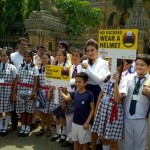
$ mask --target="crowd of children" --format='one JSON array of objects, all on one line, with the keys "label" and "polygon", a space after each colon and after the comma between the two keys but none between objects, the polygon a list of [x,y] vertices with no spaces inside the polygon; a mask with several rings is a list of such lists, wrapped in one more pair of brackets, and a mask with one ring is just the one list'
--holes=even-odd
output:
[{"label": "crowd of children", "polygon": [[[8,134],[8,126],[11,119],[12,125],[13,127],[14,118],[18,118],[16,114],[20,114],[21,129],[18,133],[18,137],[25,137],[29,136],[31,129],[31,125],[37,115],[36,111],[40,112],[41,124],[40,130],[36,132],[36,136],[41,136],[45,134],[53,142],[59,140],[62,146],[70,146],[74,144],[74,150],[88,150],[90,143],[91,150],[95,150],[98,143],[101,143],[103,150],[145,150],[147,142],[148,125],[147,120],[150,108],[150,78],[149,74],[150,64],[150,56],[146,54],[138,54],[135,60],[121,59],[117,59],[117,69],[115,73],[111,74],[111,59],[107,61],[99,57],[98,44],[95,40],[91,39],[85,43],[84,52],[86,56],[83,61],[83,52],[75,47],[72,51],[72,57],[70,58],[68,51],[69,47],[68,43],[64,41],[60,41],[57,48],[57,52],[55,58],[48,53],[43,45],[37,46],[37,54],[34,54],[33,51],[28,49],[28,40],[24,38],[20,38],[18,42],[18,50],[10,55],[7,50],[0,49],[0,135],[4,136]],[[67,88],[62,87],[57,89],[53,86],[45,84],[45,65],[53,65],[70,67],[70,86]],[[55,115],[56,128],[56,132],[52,137],[52,131],[50,121],[50,114]],[[2,118],[3,113],[5,113],[5,119]],[[55,102],[56,96],[58,99],[58,103]],[[55,90],[59,91],[57,96]]]}]

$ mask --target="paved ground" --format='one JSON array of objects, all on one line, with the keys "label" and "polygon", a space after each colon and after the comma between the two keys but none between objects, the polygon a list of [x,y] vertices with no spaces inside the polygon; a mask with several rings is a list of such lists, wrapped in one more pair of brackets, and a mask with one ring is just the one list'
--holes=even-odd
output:
[{"label": "paved ground", "polygon": [[33,130],[33,133],[32,131],[29,137],[17,137],[17,131],[15,132],[9,133],[8,135],[4,137],[0,137],[0,150],[70,150],[71,148],[72,147],[66,148],[62,148],[58,142],[51,142],[50,143],[49,138],[48,138],[44,136],[40,137],[36,137]]}]

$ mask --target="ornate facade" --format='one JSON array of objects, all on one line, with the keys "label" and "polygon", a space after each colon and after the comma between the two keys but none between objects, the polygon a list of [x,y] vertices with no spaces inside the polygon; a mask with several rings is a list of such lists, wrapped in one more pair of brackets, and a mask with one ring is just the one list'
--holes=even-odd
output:
[{"label": "ornate facade", "polygon": [[[109,29],[130,28],[134,28],[134,27],[139,29],[139,35],[143,35],[144,36],[139,36],[138,49],[142,53],[145,46],[145,42],[147,44],[150,38],[149,37],[150,34],[145,34],[143,33],[148,33],[150,29],[149,21],[150,17],[150,3],[145,3],[145,6],[142,2],[142,0],[137,0],[133,8],[129,10],[125,13],[121,13],[116,7],[112,5],[112,1],[110,0],[91,0],[91,2],[94,7],[98,7],[102,9],[103,14],[103,18],[102,25],[98,28],[100,29],[93,29],[93,31],[90,31],[84,35],[84,36],[77,39],[72,38],[72,39],[68,38],[65,32],[66,27],[65,22],[63,22],[60,18],[58,13],[57,10],[53,9],[52,5],[50,0],[42,0],[41,5],[41,10],[42,11],[38,12],[33,11],[30,16],[25,22],[25,26],[27,30],[29,37],[30,42],[35,46],[36,45],[40,43],[45,44],[48,49],[51,50],[55,50],[56,45],[58,41],[62,40],[66,40],[71,45],[82,45],[87,39],[92,38],[98,40],[98,30],[101,29]],[[144,27],[145,24],[145,28],[141,28],[139,27]],[[136,21],[139,20],[138,22]],[[137,26],[134,25],[136,24]]]}]

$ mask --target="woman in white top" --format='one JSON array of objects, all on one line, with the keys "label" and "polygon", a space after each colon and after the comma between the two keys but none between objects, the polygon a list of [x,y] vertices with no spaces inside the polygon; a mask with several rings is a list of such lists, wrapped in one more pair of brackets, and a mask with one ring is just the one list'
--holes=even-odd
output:
[{"label": "woman in white top", "polygon": [[[97,100],[101,90],[100,87],[102,83],[105,78],[110,72],[108,66],[108,62],[99,57],[98,44],[95,40],[91,39],[89,39],[86,43],[85,47],[85,51],[87,56],[87,60],[84,60],[81,65],[84,70],[85,68],[85,73],[88,74],[89,78],[87,86],[87,90],[89,90],[93,93],[94,97],[95,106],[97,101]],[[94,134],[92,136],[92,150],[96,149],[95,148],[96,140],[97,140],[97,136],[98,135]]]}]

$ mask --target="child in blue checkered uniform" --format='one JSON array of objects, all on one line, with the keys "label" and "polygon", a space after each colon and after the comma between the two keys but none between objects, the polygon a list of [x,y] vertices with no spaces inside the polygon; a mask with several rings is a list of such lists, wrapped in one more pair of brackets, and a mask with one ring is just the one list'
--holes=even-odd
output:
[{"label": "child in blue checkered uniform", "polygon": [[[106,79],[105,83],[99,96],[99,98],[96,106],[94,123],[93,124],[92,128],[92,132],[97,133],[99,138],[102,140],[103,144],[103,150],[110,150],[110,146],[111,148],[111,150],[118,150],[118,141],[122,140],[123,130],[123,112],[122,99],[127,93],[127,80],[124,78],[120,78],[121,76],[123,64],[123,61],[119,59],[117,61],[117,70],[119,73],[119,77],[117,72],[113,74],[113,79],[115,80],[114,84],[110,79]],[[111,60],[109,63],[111,64]]]},{"label": "child in blue checkered uniform", "polygon": [[[56,104],[55,100],[54,102],[55,98],[55,91],[53,88],[53,92],[52,96],[53,95],[50,102],[50,112],[53,112],[56,117],[56,135],[55,135],[49,140],[54,141],[55,141],[59,139],[59,143],[61,143],[65,142],[66,138],[66,123],[65,112],[64,112],[66,105],[65,101],[63,101],[59,93],[58,98],[58,104]],[[66,67],[68,66],[66,62],[67,60],[67,54],[66,50],[62,49],[61,49],[57,52],[56,59],[56,64],[54,65],[62,66],[66,66]],[[63,88],[63,91],[67,92],[68,91]],[[62,133],[60,132],[61,128],[62,125]]]},{"label": "child in blue checkered uniform", "polygon": [[[29,135],[30,131],[30,127],[32,119],[33,114],[35,109],[35,103],[34,96],[36,92],[37,88],[39,74],[38,67],[33,64],[33,55],[32,51],[28,50],[27,49],[24,53],[23,64],[20,65],[17,70],[17,74],[15,86],[13,92],[14,99],[17,99],[16,104],[16,112],[21,114],[21,121],[22,127],[21,125],[21,130],[18,134],[18,136],[20,136],[25,137]],[[21,96],[21,95],[25,94],[25,97]],[[17,93],[17,97],[16,95]]]},{"label": "child in blue checkered uniform", "polygon": [[[15,66],[9,63],[9,57],[7,51],[2,51],[0,54],[1,55],[0,70],[0,135],[4,136],[5,135],[8,133],[8,126],[11,116],[11,112],[13,109],[12,96],[12,92],[13,86],[16,76],[16,70]],[[3,113],[5,112],[6,115],[5,120],[3,123],[2,114]]]},{"label": "child in blue checkered uniform", "polygon": [[41,66],[39,70],[39,89],[43,97],[46,101],[45,106],[44,108],[40,108],[40,105],[39,108],[41,119],[41,127],[40,131],[36,132],[36,136],[40,136],[44,134],[45,130],[44,129],[45,124],[46,126],[46,135],[47,137],[51,136],[50,121],[50,116],[49,112],[50,102],[47,98],[48,94],[48,89],[49,91],[50,87],[49,85],[46,85],[45,76],[45,67],[46,65],[50,65],[50,58],[51,58],[49,53],[47,52],[43,54],[42,57],[42,62]]}]

